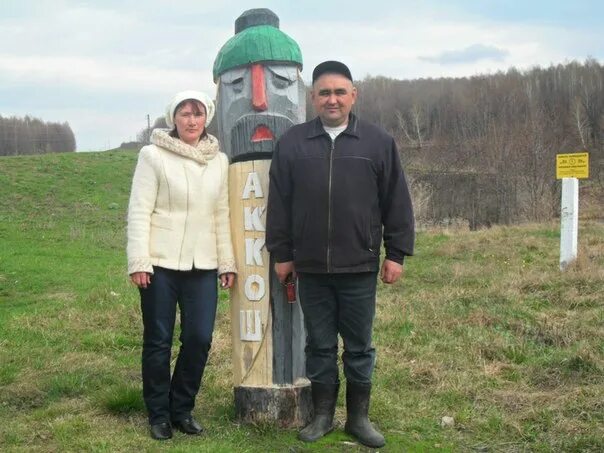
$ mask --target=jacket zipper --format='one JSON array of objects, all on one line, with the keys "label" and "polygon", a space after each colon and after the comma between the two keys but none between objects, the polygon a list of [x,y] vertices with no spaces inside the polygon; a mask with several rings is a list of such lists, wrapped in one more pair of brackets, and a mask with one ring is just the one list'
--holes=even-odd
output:
[{"label": "jacket zipper", "polygon": [[330,155],[329,168],[328,191],[328,220],[327,243],[327,272],[330,273],[331,269],[330,257],[331,253],[330,247],[331,241],[331,204],[332,198],[331,193],[332,181],[332,177],[333,157],[335,145],[335,139],[331,139]]}]

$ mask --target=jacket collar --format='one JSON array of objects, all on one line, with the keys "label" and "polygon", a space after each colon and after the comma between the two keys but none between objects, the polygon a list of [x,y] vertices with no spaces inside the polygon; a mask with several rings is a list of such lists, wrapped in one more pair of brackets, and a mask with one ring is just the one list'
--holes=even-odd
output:
[{"label": "jacket collar", "polygon": [[[319,117],[318,116],[310,122],[310,129],[307,138],[314,138],[323,135],[327,135],[327,134]],[[346,128],[342,133],[358,138],[360,137],[359,133],[358,122],[358,118],[353,113],[349,113],[349,119],[348,124]]]},{"label": "jacket collar", "polygon": [[174,153],[193,160],[203,165],[207,165],[207,162],[215,157],[219,151],[218,140],[213,136],[207,133],[207,137],[200,140],[196,146],[189,145],[176,138],[170,136],[166,130],[154,129],[151,136],[151,142],[155,145]]}]

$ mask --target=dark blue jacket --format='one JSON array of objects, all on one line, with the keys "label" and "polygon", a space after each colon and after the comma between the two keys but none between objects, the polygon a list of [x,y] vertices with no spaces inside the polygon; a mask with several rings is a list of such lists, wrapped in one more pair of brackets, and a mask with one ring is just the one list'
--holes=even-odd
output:
[{"label": "dark blue jacket", "polygon": [[383,236],[386,258],[402,264],[405,255],[413,255],[414,239],[414,220],[410,195],[394,139],[380,128],[364,121],[351,114],[347,128],[333,142],[325,131],[319,118],[292,127],[279,139],[274,152],[271,165],[266,234],[267,247],[277,262],[294,261],[296,272],[339,273],[377,271],[379,267],[379,253]]}]

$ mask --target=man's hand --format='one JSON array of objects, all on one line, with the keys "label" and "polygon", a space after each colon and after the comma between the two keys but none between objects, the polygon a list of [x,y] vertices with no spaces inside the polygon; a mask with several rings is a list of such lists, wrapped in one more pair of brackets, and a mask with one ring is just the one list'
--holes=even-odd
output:
[{"label": "man's hand", "polygon": [[289,261],[287,262],[279,263],[275,263],[274,267],[278,280],[283,284],[288,276],[288,275],[292,274],[292,278],[295,279],[296,275],[293,261]]},{"label": "man's hand", "polygon": [[132,283],[138,287],[141,288],[146,289],[149,284],[150,286],[151,280],[151,274],[146,272],[135,272],[129,275]]},{"label": "man's hand", "polygon": [[383,283],[388,284],[395,283],[399,279],[403,272],[403,266],[391,260],[385,259],[381,268],[380,277]]},{"label": "man's hand", "polygon": [[233,286],[235,279],[235,274],[230,272],[220,274],[219,278],[221,282],[221,287],[224,288],[230,288]]}]

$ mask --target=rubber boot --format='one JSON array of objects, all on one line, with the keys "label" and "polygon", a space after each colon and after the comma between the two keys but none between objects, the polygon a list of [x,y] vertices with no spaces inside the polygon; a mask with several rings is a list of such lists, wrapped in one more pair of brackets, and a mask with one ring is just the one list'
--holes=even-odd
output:
[{"label": "rubber boot", "polygon": [[313,407],[314,412],[312,421],[303,429],[300,432],[298,436],[300,440],[307,442],[313,442],[317,440],[333,430],[333,421],[338,393],[339,388],[339,384],[324,384],[312,382],[311,387]]},{"label": "rubber boot", "polygon": [[370,402],[371,384],[364,384],[347,382],[346,390],[347,418],[345,426],[345,432],[353,436],[362,444],[368,447],[377,448],[384,446],[385,442],[384,436],[374,428],[368,418],[368,413]]}]

